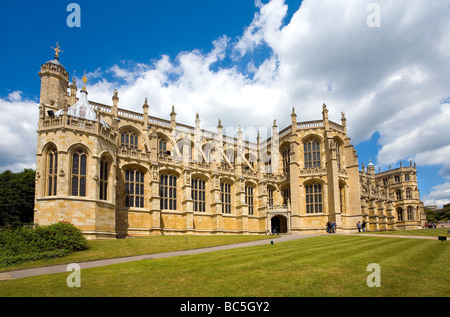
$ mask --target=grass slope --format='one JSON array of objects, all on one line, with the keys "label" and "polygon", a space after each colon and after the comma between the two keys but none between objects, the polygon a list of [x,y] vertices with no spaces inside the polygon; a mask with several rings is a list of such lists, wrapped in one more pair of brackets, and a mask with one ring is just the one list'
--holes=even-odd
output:
[{"label": "grass slope", "polygon": [[141,255],[164,252],[178,251],[183,250],[209,247],[213,246],[231,244],[266,239],[275,239],[271,236],[251,235],[226,235],[208,236],[158,236],[135,238],[115,240],[116,239],[106,240],[88,240],[89,249],[81,252],[74,253],[62,258],[35,261],[18,265],[0,268],[0,272],[15,270],[33,267],[46,266],[69,263],[74,263],[113,258]]},{"label": "grass slope", "polygon": [[[450,296],[450,251],[448,242],[442,242],[433,240],[329,235],[287,242],[215,252],[169,258],[148,260],[81,270],[81,288],[69,288],[66,284],[67,273],[0,282],[0,296],[98,296],[102,297],[111,296],[129,297],[140,296],[165,297],[197,296],[208,297],[243,297],[355,296],[394,297],[416,296],[425,297]],[[368,288],[366,281],[369,274],[366,269],[370,263],[378,263],[381,268],[381,287]]]},{"label": "grass slope", "polygon": [[432,236],[436,237],[441,236],[445,236],[450,237],[450,228],[435,228],[431,229],[417,229],[407,230],[385,231],[369,231],[359,233],[361,234],[371,234],[369,233],[388,235],[400,235],[421,236]]}]

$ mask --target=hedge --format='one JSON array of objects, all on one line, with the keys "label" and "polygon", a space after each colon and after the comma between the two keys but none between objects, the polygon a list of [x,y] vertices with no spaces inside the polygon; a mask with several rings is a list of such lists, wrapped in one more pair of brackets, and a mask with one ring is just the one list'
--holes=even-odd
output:
[{"label": "hedge", "polygon": [[89,248],[88,243],[81,230],[66,222],[60,222],[46,226],[38,226],[37,224],[35,228],[20,228],[0,231],[0,267],[12,265],[35,260],[56,258],[65,256],[73,252],[85,250]]}]

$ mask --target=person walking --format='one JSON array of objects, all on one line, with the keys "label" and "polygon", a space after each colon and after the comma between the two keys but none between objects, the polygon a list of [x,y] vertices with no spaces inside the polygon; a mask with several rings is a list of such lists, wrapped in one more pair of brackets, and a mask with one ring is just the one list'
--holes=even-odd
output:
[{"label": "person walking", "polygon": [[362,227],[360,222],[358,221],[357,225],[358,231],[359,232],[361,232],[361,227]]},{"label": "person walking", "polygon": [[362,223],[361,228],[362,226],[362,231],[365,232],[365,229],[366,223],[363,219]]}]

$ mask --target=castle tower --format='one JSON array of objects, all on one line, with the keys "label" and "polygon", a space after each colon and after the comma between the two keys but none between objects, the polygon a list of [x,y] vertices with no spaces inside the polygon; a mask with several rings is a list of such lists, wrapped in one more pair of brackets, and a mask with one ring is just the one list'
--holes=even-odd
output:
[{"label": "castle tower", "polygon": [[[80,92],[79,100],[67,95],[69,77],[63,66],[58,61],[59,46],[57,46],[55,59],[44,64],[41,69],[41,99],[36,160],[35,222],[41,225],[46,225],[62,221],[68,221],[81,229],[86,236],[90,238],[116,237],[116,212],[115,208],[116,190],[115,181],[116,177],[117,135],[111,127],[111,118],[103,116],[98,106],[89,102],[86,87],[87,77],[83,76],[84,85]],[[76,88],[73,84],[72,93],[76,93]]]},{"label": "castle tower", "polygon": [[59,61],[59,52],[61,52],[58,42],[55,49],[55,54],[54,59],[48,61],[42,65],[39,74],[41,78],[40,105],[43,105],[50,110],[56,110],[63,109],[66,105],[67,101],[66,100],[67,91],[69,84],[69,76],[63,65]]}]

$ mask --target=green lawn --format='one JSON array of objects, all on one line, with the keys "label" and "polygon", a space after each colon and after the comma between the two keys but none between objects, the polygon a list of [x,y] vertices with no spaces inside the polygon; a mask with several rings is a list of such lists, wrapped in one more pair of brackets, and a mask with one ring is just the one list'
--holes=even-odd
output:
[{"label": "green lawn", "polygon": [[361,234],[370,233],[382,234],[391,235],[400,235],[421,236],[434,236],[436,237],[441,236],[445,236],[449,237],[450,235],[449,230],[450,232],[450,228],[434,228],[432,229],[421,229],[407,230],[385,231],[371,231],[361,232]]},{"label": "green lawn", "polygon": [[88,240],[90,249],[85,251],[74,253],[62,258],[57,258],[49,260],[42,260],[25,263],[18,265],[0,268],[0,272],[15,270],[33,267],[45,266],[68,263],[73,263],[112,258],[132,256],[174,251],[201,248],[259,240],[264,239],[274,238],[273,236],[251,235],[238,235],[184,236],[157,236],[125,239],[97,240]]},{"label": "green lawn", "polygon": [[[87,297],[96,296],[103,297],[110,296],[129,297],[133,296],[172,297],[186,296],[191,297],[264,297],[337,296],[400,297],[412,296],[427,297],[450,296],[450,255],[449,242],[419,239],[403,239],[387,237],[325,235],[311,238],[266,245],[169,258],[148,260],[81,270],[81,288],[70,288],[65,284],[70,272],[65,273],[0,282],[0,297],[13,296],[80,296]],[[377,263],[381,269],[381,287],[368,287],[366,281],[369,274],[366,267],[372,263]]]}]

